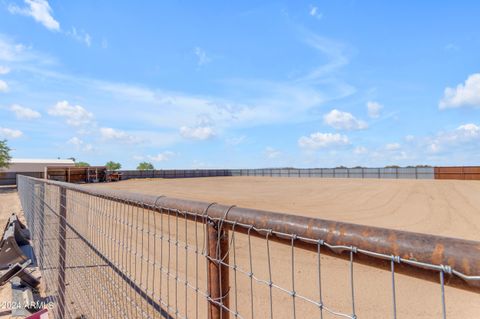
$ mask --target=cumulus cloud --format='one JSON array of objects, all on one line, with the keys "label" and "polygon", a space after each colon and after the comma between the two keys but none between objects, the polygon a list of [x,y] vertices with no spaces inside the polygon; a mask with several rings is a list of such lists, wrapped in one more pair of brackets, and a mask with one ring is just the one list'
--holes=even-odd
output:
[{"label": "cumulus cloud", "polygon": [[93,114],[81,106],[77,105],[72,105],[67,101],[58,101],[53,107],[48,110],[48,114],[53,116],[62,117],[66,119],[67,124],[74,126],[79,126],[91,123],[93,119]]},{"label": "cumulus cloud", "polygon": [[10,105],[10,110],[15,113],[15,116],[20,119],[33,119],[40,118],[41,114],[35,110],[15,104],[11,106]]},{"label": "cumulus cloud", "polygon": [[1,66],[0,64],[0,75],[4,75],[9,73],[10,72],[10,68],[9,68],[5,66]]},{"label": "cumulus cloud", "polygon": [[8,86],[8,85],[5,81],[1,80],[0,81],[0,92],[7,92],[9,87]]},{"label": "cumulus cloud", "polygon": [[303,136],[298,140],[298,144],[301,148],[310,149],[316,149],[337,146],[345,145],[349,144],[349,140],[347,136],[336,133],[337,134],[329,133],[323,133],[317,132],[311,134],[308,136]]},{"label": "cumulus cloud", "polygon": [[469,76],[463,84],[458,84],[456,88],[447,87],[444,92],[443,96],[439,103],[439,109],[454,108],[471,106],[476,107],[480,107],[480,73],[476,73]]},{"label": "cumulus cloud", "polygon": [[206,140],[211,138],[215,136],[215,132],[212,126],[202,126],[192,127],[182,126],[180,129],[180,133],[184,138],[198,140]]},{"label": "cumulus cloud", "polygon": [[207,56],[206,51],[199,47],[195,47],[194,52],[197,58],[197,62],[198,66],[201,66],[207,64],[211,62],[211,58]]},{"label": "cumulus cloud", "polygon": [[367,103],[367,109],[369,117],[373,118],[377,118],[380,117],[381,111],[383,109],[383,105],[377,102],[370,101],[368,102]]},{"label": "cumulus cloud", "polygon": [[334,109],[328,113],[324,115],[323,120],[324,118],[324,123],[336,129],[341,130],[359,130],[368,128],[368,124],[361,120],[356,119],[351,113],[345,112],[340,111],[336,109]]},{"label": "cumulus cloud", "polygon": [[175,153],[170,151],[165,151],[163,152],[158,154],[154,156],[148,156],[148,159],[152,160],[150,161],[161,162],[167,161],[169,160],[175,156]]},{"label": "cumulus cloud", "polygon": [[402,146],[398,143],[390,143],[385,145],[385,149],[389,151],[395,151],[400,149],[401,147]]},{"label": "cumulus cloud", "polygon": [[5,138],[18,138],[22,136],[23,134],[23,132],[19,130],[13,129],[8,128],[0,127],[0,137]]},{"label": "cumulus cloud", "polygon": [[52,10],[47,0],[24,0],[26,7],[19,7],[13,4],[8,7],[9,12],[13,14],[19,14],[27,16],[31,16],[34,20],[42,24],[48,29],[52,31],[60,31],[60,25],[58,21],[54,19],[52,14]]},{"label": "cumulus cloud", "polygon": [[100,127],[100,134],[102,139],[106,141],[115,141],[125,143],[135,143],[140,141],[139,139],[132,135],[124,131],[115,129],[113,128],[106,127],[102,127],[101,129]]},{"label": "cumulus cloud", "polygon": [[480,126],[472,123],[469,123],[458,126],[456,129],[450,131],[442,132],[438,134],[433,138],[429,139],[429,148],[431,152],[439,152],[445,149],[449,149],[458,147],[465,146],[474,142],[480,143]]}]

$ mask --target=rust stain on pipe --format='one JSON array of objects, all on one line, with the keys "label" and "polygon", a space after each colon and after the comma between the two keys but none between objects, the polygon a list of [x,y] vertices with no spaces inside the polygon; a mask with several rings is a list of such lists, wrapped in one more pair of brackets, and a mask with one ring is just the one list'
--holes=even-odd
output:
[{"label": "rust stain on pipe", "polygon": [[229,288],[229,268],[221,263],[222,262],[228,265],[229,261],[228,250],[229,252],[228,232],[217,222],[208,222],[208,255],[209,259],[208,264],[208,289],[210,297],[214,302],[210,302],[208,307],[209,311],[209,319],[229,319],[229,300],[228,296]]}]

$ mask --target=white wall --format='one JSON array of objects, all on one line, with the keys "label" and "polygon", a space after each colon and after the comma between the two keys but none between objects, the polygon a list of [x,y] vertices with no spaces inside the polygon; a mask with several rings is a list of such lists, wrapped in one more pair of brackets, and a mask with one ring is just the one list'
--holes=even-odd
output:
[{"label": "white wall", "polygon": [[27,162],[23,161],[20,163],[12,160],[8,168],[0,169],[0,172],[44,172],[47,166],[51,166],[74,167],[75,163],[72,161],[65,161],[59,162],[61,161],[56,160],[41,162],[36,161],[32,160],[32,162]]}]

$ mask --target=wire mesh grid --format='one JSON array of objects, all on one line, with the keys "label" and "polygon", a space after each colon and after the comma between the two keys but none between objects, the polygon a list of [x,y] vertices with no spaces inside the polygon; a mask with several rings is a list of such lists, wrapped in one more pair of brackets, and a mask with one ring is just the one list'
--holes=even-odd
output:
[{"label": "wire mesh grid", "polygon": [[[24,214],[33,236],[33,246],[43,278],[43,294],[57,305],[52,311],[54,318],[319,318],[397,318],[398,308],[395,266],[400,263],[409,263],[438,273],[438,283],[421,290],[430,293],[437,306],[432,316],[446,318],[447,312],[445,297],[444,276],[463,275],[446,266],[423,264],[391,255],[383,255],[349,246],[334,246],[322,240],[300,237],[294,234],[281,233],[219,218],[179,210],[160,206],[90,195],[20,176],[18,187]],[[357,254],[364,254],[385,260],[390,266],[390,272],[377,273],[373,281],[382,279],[380,292],[369,291],[371,298],[361,298],[372,279],[357,278],[356,266],[363,275],[364,269],[354,262]],[[325,256],[322,251],[327,250],[347,252],[347,260]],[[316,248],[309,251],[299,248],[299,243],[308,243]],[[286,239],[288,245],[271,240],[273,235]],[[359,294],[362,301],[360,310],[358,304]]]}]

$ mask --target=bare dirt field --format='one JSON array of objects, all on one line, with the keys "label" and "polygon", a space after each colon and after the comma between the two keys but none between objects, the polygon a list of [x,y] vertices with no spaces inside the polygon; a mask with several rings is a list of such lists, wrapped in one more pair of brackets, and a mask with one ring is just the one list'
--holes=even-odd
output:
[{"label": "bare dirt field", "polygon": [[118,183],[96,184],[96,186],[135,192],[197,200],[294,214],[347,222],[467,239],[480,241],[480,181],[430,180],[327,179],[313,178],[222,177],[211,178],[165,179],[138,179],[123,181]]},{"label": "bare dirt field", "polygon": [[[92,186],[227,204],[355,223],[475,240],[480,240],[480,182],[470,181],[329,179],[247,177],[216,177],[210,178],[175,179],[140,179]],[[354,271],[356,318],[392,318],[392,299],[391,276],[389,272],[355,264]],[[442,317],[440,285],[397,274],[396,281],[397,318],[438,318]],[[352,314],[348,262],[322,255],[322,286],[324,304],[334,310],[347,314]],[[250,309],[254,310],[255,317],[262,318],[270,317],[269,295],[265,285],[255,285],[254,296],[252,300],[248,278],[239,277],[236,301],[243,318],[251,318]],[[297,251],[295,258],[295,284],[297,293],[318,299],[316,254]],[[480,318],[480,295],[448,287],[446,291],[447,318]],[[289,290],[291,280],[291,257],[289,247],[279,245],[272,248],[273,281]],[[273,318],[292,318],[291,297],[278,291],[273,294]],[[254,241],[253,258],[254,272],[265,280],[268,276],[265,254],[265,241]],[[297,318],[319,317],[319,309],[297,298]],[[237,244],[237,264],[248,270],[248,257],[246,238],[239,238]],[[339,317],[324,311],[323,318],[335,318]],[[190,276],[193,269],[188,268]]]}]

